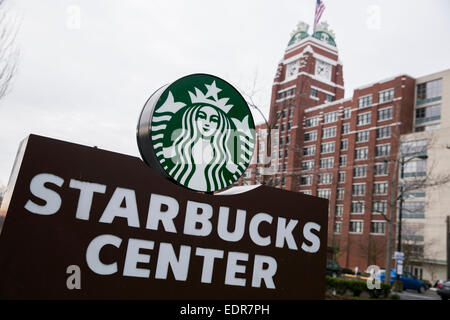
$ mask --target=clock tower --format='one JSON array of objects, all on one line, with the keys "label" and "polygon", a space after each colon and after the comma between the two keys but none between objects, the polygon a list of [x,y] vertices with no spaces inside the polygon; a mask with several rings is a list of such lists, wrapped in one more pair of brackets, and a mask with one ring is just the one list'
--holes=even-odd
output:
[{"label": "clock tower", "polygon": [[[303,122],[305,109],[316,106],[329,104],[344,98],[343,68],[339,56],[335,40],[335,35],[326,22],[319,23],[312,34],[308,33],[309,25],[301,21],[292,33],[283,57],[278,65],[272,89],[269,123],[272,129],[278,129],[280,144],[280,150],[276,150],[279,170],[283,188],[292,189],[294,181],[299,180],[287,174],[283,176],[283,172],[296,172],[301,165],[302,157],[301,151],[304,140]],[[286,140],[290,145],[289,149],[282,145],[281,141],[286,145]]]}]

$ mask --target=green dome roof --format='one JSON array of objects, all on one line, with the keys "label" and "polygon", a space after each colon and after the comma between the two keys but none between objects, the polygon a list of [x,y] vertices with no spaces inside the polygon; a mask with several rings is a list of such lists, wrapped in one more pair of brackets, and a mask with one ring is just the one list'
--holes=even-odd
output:
[{"label": "green dome roof", "polygon": [[303,31],[298,31],[300,32],[296,32],[291,38],[288,44],[288,47],[296,42],[300,41],[309,36],[309,34],[307,32]]},{"label": "green dome roof", "polygon": [[327,42],[328,44],[333,46],[336,47],[336,44],[334,38],[328,33],[324,31],[317,31],[311,36],[316,39]]}]

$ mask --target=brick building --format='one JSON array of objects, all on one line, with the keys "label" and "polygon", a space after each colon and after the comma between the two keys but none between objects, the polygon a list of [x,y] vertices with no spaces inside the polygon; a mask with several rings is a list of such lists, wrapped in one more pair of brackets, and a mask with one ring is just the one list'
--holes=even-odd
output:
[{"label": "brick building", "polygon": [[[357,88],[351,98],[344,99],[343,65],[340,61],[334,35],[325,22],[317,25],[313,34],[308,34],[308,25],[300,22],[292,35],[283,57],[278,66],[272,89],[270,113],[268,121],[269,129],[266,124],[257,126],[258,140],[253,161],[246,173],[239,181],[240,185],[264,183],[290,190],[329,199],[328,245],[337,249],[336,257],[342,267],[365,269],[368,265],[375,264],[384,268],[386,261],[387,224],[382,212],[389,218],[396,219],[396,209],[391,206],[395,201],[398,177],[397,158],[400,142],[400,135],[413,132],[414,114],[415,79],[407,75],[400,75]],[[267,131],[271,136],[271,146],[267,155],[266,141]]]}]

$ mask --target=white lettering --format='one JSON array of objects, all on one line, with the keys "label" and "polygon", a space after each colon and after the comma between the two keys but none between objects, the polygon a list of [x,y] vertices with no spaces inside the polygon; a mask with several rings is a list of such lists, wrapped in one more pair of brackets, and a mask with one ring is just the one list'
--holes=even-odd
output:
[{"label": "white lettering", "polygon": [[[112,196],[99,221],[103,223],[111,223],[117,217],[122,217],[127,219],[128,226],[135,227],[139,228],[139,219],[137,207],[135,191],[134,190],[117,187]],[[126,205],[123,208],[121,205],[124,200]]]},{"label": "white lettering", "polygon": [[320,241],[319,237],[311,232],[311,230],[313,230],[320,231],[321,227],[321,226],[313,222],[309,222],[307,223],[306,223],[303,229],[303,234],[306,240],[310,241],[311,245],[309,246],[304,243],[302,244],[301,248],[305,251],[310,253],[314,253],[318,251],[320,247]]},{"label": "white lettering", "polygon": [[101,262],[99,257],[101,249],[106,245],[112,245],[118,248],[120,247],[122,241],[120,238],[113,235],[106,234],[98,236],[92,240],[88,246],[86,254],[86,260],[89,267],[92,271],[98,274],[103,275],[109,275],[113,274],[117,272],[117,263],[105,264]]},{"label": "white lettering", "polygon": [[94,193],[100,193],[104,194],[106,190],[106,185],[87,182],[75,180],[76,179],[71,179],[70,182],[69,187],[75,189],[80,189],[80,194],[76,214],[76,218],[82,220],[89,220],[90,212],[91,207]]},{"label": "white lettering", "polygon": [[42,173],[37,175],[31,180],[30,185],[30,190],[33,195],[45,201],[47,203],[44,205],[35,204],[32,200],[28,200],[25,205],[25,209],[32,213],[36,214],[45,215],[50,215],[54,214],[60,210],[61,204],[61,198],[58,193],[52,190],[45,187],[45,183],[51,183],[60,187],[61,187],[64,182],[63,179],[55,175],[44,173]]}]

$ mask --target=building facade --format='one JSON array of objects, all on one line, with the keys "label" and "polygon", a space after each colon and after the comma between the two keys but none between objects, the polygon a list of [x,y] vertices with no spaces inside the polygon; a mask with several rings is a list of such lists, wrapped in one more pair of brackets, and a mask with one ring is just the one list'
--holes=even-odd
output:
[{"label": "building facade", "polygon": [[[328,245],[336,250],[336,258],[342,267],[362,270],[371,264],[385,268],[386,263],[387,219],[397,220],[397,204],[401,137],[419,130],[435,129],[436,97],[430,96],[422,108],[429,108],[422,119],[416,99],[416,79],[405,74],[375,82],[355,89],[351,98],[344,99],[343,65],[340,61],[334,34],[324,22],[317,26],[314,33],[310,35],[306,24],[300,23],[292,34],[283,58],[278,65],[272,89],[270,114],[267,123],[257,126],[258,141],[252,164],[240,181],[241,185],[262,183],[293,191],[329,199]],[[392,238],[393,252],[397,233],[394,227]],[[420,120],[427,118],[432,122]]]},{"label": "building facade", "polygon": [[402,136],[401,155],[407,162],[404,167],[403,183],[406,188],[416,185],[405,192],[402,214],[402,249],[408,259],[406,269],[418,277],[435,281],[439,279],[447,279],[447,230],[446,221],[450,213],[450,187],[449,181],[450,161],[450,70],[440,72],[416,79],[414,122],[414,132]]}]

